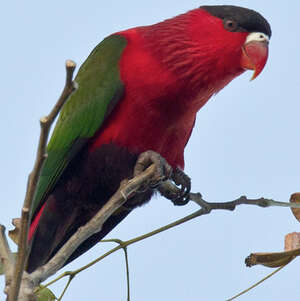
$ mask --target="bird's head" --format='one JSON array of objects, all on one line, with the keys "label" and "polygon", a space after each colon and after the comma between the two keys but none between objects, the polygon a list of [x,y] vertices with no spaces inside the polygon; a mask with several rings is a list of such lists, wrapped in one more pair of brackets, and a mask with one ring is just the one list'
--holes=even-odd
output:
[{"label": "bird's head", "polygon": [[186,13],[142,29],[144,35],[149,42],[150,50],[156,54],[167,67],[179,77],[186,88],[207,95],[206,99],[224,87],[232,80],[246,70],[254,70],[252,79],[256,78],[262,71],[268,58],[268,46],[271,35],[271,29],[269,24],[263,16],[253,10],[236,6],[220,5],[218,6],[202,6]]},{"label": "bird's head", "polygon": [[[227,84],[246,70],[254,70],[252,79],[256,78],[263,70],[268,57],[268,46],[271,35],[271,29],[269,24],[263,16],[253,10],[236,6],[220,5],[218,6],[202,6],[186,13],[153,25],[137,28],[132,32],[138,32],[142,38],[141,43],[143,52],[145,48],[153,56],[177,79],[175,88],[184,89],[185,93],[190,93],[197,102],[196,109],[200,107],[214,94],[224,88]],[[165,81],[165,77],[159,75],[159,80]],[[194,98],[196,94],[201,96]]]},{"label": "bird's head", "polygon": [[[263,69],[267,61],[268,55],[268,46],[271,35],[271,29],[269,24],[264,17],[255,11],[243,7],[224,5],[218,6],[201,6],[198,12],[198,17],[194,20],[192,28],[194,39],[199,42],[199,47],[207,47],[207,52],[215,57],[219,57],[219,66],[228,69],[240,68],[243,70],[255,70],[252,79],[257,77]],[[196,36],[198,32],[199,36]]]}]

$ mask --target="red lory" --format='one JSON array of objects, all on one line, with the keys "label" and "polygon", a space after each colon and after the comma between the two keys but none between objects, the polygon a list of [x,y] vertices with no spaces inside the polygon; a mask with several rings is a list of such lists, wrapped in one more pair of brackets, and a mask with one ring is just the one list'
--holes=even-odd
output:
[{"label": "red lory", "polygon": [[[186,13],[153,25],[139,27],[115,33],[107,37],[95,48],[81,67],[75,79],[78,85],[77,90],[68,99],[62,110],[47,148],[48,156],[42,169],[34,199],[31,225],[28,238],[31,248],[27,269],[30,272],[47,262],[53,256],[78,228],[88,222],[109,199],[118,188],[121,180],[133,177],[137,161],[146,167],[152,162],[161,161],[161,171],[171,166],[174,179],[184,167],[184,150],[194,126],[197,112],[212,96],[223,88],[231,81],[246,70],[254,70],[253,79],[259,75],[264,68],[268,55],[268,45],[271,34],[270,25],[260,14],[250,9],[234,6],[220,5],[222,6],[202,6]],[[150,200],[155,189],[149,189],[131,198],[106,221],[101,231],[93,235],[80,245],[66,262],[70,262],[96,244],[134,209]],[[159,160],[157,154],[166,159]]]}]

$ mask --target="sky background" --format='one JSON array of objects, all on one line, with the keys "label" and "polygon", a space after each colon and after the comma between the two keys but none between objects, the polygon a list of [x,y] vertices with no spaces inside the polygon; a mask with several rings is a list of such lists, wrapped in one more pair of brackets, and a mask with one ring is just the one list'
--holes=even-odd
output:
[{"label": "sky background", "polygon": [[[267,18],[272,27],[273,35],[271,40],[269,60],[263,73],[253,82],[249,82],[252,73],[247,72],[235,80],[202,108],[198,115],[196,125],[185,153],[186,171],[192,178],[192,190],[201,192],[207,201],[230,201],[244,194],[253,199],[262,196],[280,201],[288,201],[290,194],[300,190],[299,123],[300,102],[299,97],[299,14],[300,4],[296,1],[263,1],[259,0],[245,1],[176,1],[172,0],[132,1],[24,1],[3,1],[0,11],[1,41],[1,113],[0,124],[1,132],[0,165],[1,199],[0,222],[10,228],[11,218],[19,216],[24,196],[28,174],[32,168],[39,132],[39,118],[49,112],[61,91],[65,79],[64,65],[65,59],[73,59],[80,66],[90,52],[103,38],[111,33],[132,27],[151,24],[187,11],[205,4],[233,4],[255,9]],[[264,267],[245,268],[244,259],[252,252],[281,251],[283,247],[285,234],[300,230],[300,225],[287,208],[273,208],[265,209],[241,205],[235,212],[214,212],[130,247],[129,252],[132,301],[169,300],[224,300],[243,290],[272,271]],[[123,251],[112,255],[75,278],[63,300],[126,300],[126,283]],[[182,207],[175,207],[167,200],[156,197],[148,205],[136,210],[107,237],[129,239],[157,228],[195,211],[198,207],[193,204]],[[300,263],[298,258],[278,274],[238,300],[293,300],[300,298],[299,273]],[[109,245],[99,244],[79,259],[67,266],[66,270],[73,270],[87,263],[109,249]],[[63,288],[64,280],[52,288],[58,296]],[[5,298],[1,291],[0,299]]]}]

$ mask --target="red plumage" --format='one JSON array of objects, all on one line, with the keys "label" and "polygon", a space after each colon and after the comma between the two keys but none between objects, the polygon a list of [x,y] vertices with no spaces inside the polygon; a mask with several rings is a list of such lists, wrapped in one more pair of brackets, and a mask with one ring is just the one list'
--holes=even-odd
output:
[{"label": "red plumage", "polygon": [[233,34],[225,30],[221,19],[212,16],[204,10],[196,9],[172,19],[150,26],[132,29],[117,33],[126,37],[128,44],[122,56],[120,63],[121,77],[125,85],[125,93],[122,101],[108,119],[93,140],[90,147],[91,150],[99,147],[103,144],[112,142],[125,147],[134,152],[141,152],[151,149],[161,154],[173,166],[184,167],[184,160],[183,156],[184,148],[190,136],[195,120],[197,111],[203,106],[212,95],[220,90],[234,78],[244,71],[240,64],[242,52],[241,47],[245,41],[247,33],[243,32]]}]

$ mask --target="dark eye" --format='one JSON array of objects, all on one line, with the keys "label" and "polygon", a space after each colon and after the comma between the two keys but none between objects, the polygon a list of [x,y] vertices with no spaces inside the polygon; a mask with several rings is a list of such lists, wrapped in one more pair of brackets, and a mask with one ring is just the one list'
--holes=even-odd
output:
[{"label": "dark eye", "polygon": [[227,30],[232,32],[237,30],[238,28],[238,23],[236,21],[229,19],[225,19],[223,23],[224,23],[224,28]]}]

